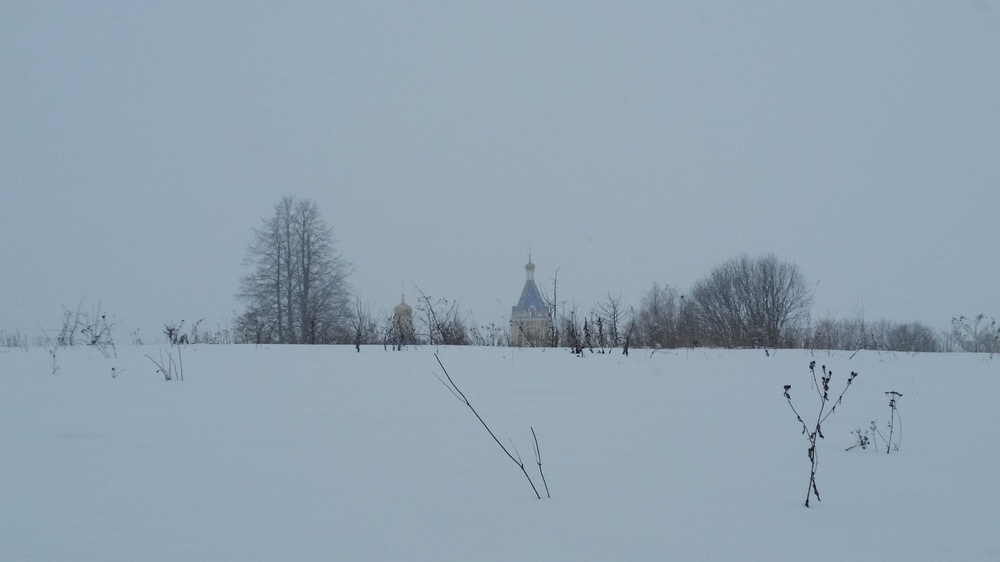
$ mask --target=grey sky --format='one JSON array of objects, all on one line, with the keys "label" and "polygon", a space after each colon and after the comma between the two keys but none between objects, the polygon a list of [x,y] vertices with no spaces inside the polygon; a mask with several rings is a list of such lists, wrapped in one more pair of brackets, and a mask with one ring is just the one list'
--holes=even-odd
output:
[{"label": "grey sky", "polygon": [[166,320],[207,318],[210,326],[231,318],[250,232],[284,194],[313,198],[338,235],[340,253],[356,267],[351,281],[377,308],[389,310],[412,281],[432,296],[459,299],[479,323],[504,320],[519,296],[529,244],[544,287],[559,267],[560,297],[588,308],[610,290],[634,305],[655,280],[685,290],[714,266],[738,253],[774,253],[797,264],[815,289],[814,317],[851,317],[863,302],[867,315],[946,327],[953,314],[1000,313],[997,282],[1000,277],[1000,1],[970,2],[659,2],[631,3],[447,2],[225,3],[215,2],[0,2],[0,238],[3,242],[0,328],[36,331],[57,325],[61,307],[100,300],[123,321],[118,339],[136,327],[152,340]]}]

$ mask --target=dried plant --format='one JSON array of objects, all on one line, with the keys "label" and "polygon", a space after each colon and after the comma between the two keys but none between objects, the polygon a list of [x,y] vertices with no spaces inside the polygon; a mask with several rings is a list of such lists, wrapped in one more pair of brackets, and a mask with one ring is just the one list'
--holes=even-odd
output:
[{"label": "dried plant", "polygon": [[[181,334],[180,329],[183,325],[183,320],[179,325],[172,322],[164,325],[164,333],[171,348],[176,348],[177,352],[176,362],[173,353],[170,349],[165,350],[161,348],[158,361],[146,353],[146,356],[157,368],[157,372],[163,374],[165,381],[177,380],[184,381],[184,370],[182,356],[182,351],[189,343],[189,338],[187,334]],[[197,326],[202,320],[198,320],[192,329],[192,334],[197,334]]]},{"label": "dried plant", "polygon": [[[470,409],[492,438],[501,448],[506,455],[517,465],[528,481],[538,500],[542,498],[534,482],[526,469],[525,464],[512,442],[510,449],[502,443],[476,410],[462,390],[455,383],[441,361],[436,352],[435,357],[444,374],[444,379],[434,374],[455,397]],[[534,451],[537,465],[547,496],[551,498],[542,468],[541,456],[536,434],[532,426],[531,430],[534,441]]]},{"label": "dried plant", "polygon": [[[889,432],[889,437],[886,441],[886,451],[887,455],[892,450],[898,451],[901,441],[901,436],[902,432],[901,425],[901,420],[896,405],[898,398],[902,397],[901,393],[894,391],[888,391],[884,393],[891,399],[889,403],[890,409],[890,420],[888,424]],[[893,444],[893,431],[898,428],[897,441]]]},{"label": "dried plant", "polygon": [[888,391],[883,394],[889,397],[890,415],[890,420],[885,426],[888,430],[888,438],[880,431],[877,420],[871,420],[869,428],[863,432],[860,428],[851,432],[857,439],[855,444],[845,450],[850,451],[856,448],[866,449],[871,445],[873,450],[878,449],[878,440],[885,444],[887,455],[892,451],[899,451],[902,433],[900,417],[897,406],[898,399],[902,397],[902,393],[895,391]]},{"label": "dried plant", "polygon": [[784,397],[795,415],[802,426],[802,432],[807,438],[809,442],[808,454],[811,464],[810,479],[804,506],[809,507],[810,498],[814,495],[817,501],[821,501],[816,482],[816,475],[818,464],[817,440],[824,437],[821,430],[821,426],[841,402],[844,395],[854,379],[858,376],[858,372],[851,372],[844,389],[836,399],[831,402],[829,390],[833,372],[826,369],[825,364],[821,367],[822,375],[818,381],[815,369],[816,362],[811,360],[809,367],[812,376],[814,385],[820,399],[820,405],[814,426],[810,427],[803,419],[792,403],[790,393],[791,385],[784,385]]},{"label": "dried plant", "polygon": [[871,444],[870,430],[862,430],[860,427],[850,433],[855,436],[856,442],[851,446],[845,449],[845,451],[851,451],[859,447],[863,450],[866,450]]},{"label": "dried plant", "polygon": [[[112,333],[112,329],[119,323],[114,315],[109,315],[102,308],[102,303],[98,302],[97,307],[89,313],[83,310],[83,302],[82,298],[75,311],[64,309],[62,324],[56,339],[56,345],[63,347],[73,346],[82,343],[92,346],[99,350],[104,357],[117,356],[116,348]],[[77,339],[77,334],[83,336],[82,341]]]},{"label": "dried plant", "polygon": [[157,372],[163,374],[165,381],[177,380],[184,381],[184,372],[181,352],[181,348],[180,344],[177,348],[177,361],[174,360],[173,352],[167,350],[165,355],[163,349],[160,350],[159,357],[159,361],[147,354],[146,355],[157,368]]}]

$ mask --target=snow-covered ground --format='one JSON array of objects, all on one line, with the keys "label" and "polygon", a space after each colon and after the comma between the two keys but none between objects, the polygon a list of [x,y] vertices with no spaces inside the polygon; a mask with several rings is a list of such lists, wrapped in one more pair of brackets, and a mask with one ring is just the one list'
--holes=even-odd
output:
[{"label": "snow-covered ground", "polygon": [[[576,357],[561,349],[441,348],[438,352],[448,371],[501,440],[517,448],[540,488],[530,430],[536,430],[552,499],[537,500],[523,475],[464,406],[434,376],[441,373],[430,346],[394,352],[377,347],[235,346],[191,346],[184,349],[185,381],[165,382],[144,354],[158,356],[160,346],[121,347],[111,360],[88,348],[59,349],[54,375],[48,349],[0,349],[0,559],[7,560],[810,560],[999,560],[1000,549],[1000,358],[971,354],[894,354],[783,350],[775,352],[696,349]],[[809,471],[806,439],[781,393],[787,383],[796,406],[807,419],[819,405],[807,366],[812,359],[834,371],[833,390],[839,394],[850,370],[861,373],[825,425],[817,480],[823,501],[804,507]],[[899,452],[845,451],[855,440],[851,430],[889,421],[889,390],[901,392],[902,441]]]}]

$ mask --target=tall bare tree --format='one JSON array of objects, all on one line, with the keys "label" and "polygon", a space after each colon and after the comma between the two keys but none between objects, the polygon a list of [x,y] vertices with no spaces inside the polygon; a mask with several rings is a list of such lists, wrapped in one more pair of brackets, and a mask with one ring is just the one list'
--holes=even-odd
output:
[{"label": "tall bare tree", "polygon": [[670,286],[662,286],[654,282],[650,290],[641,298],[635,327],[637,343],[642,346],[652,348],[673,348],[679,345],[678,323],[679,319],[678,291]]},{"label": "tall bare tree", "polygon": [[352,335],[352,342],[359,353],[361,345],[375,344],[380,342],[382,329],[379,325],[373,310],[373,306],[362,298],[361,294],[356,294],[354,298],[352,312],[349,322]]},{"label": "tall bare tree", "polygon": [[241,279],[240,297],[248,306],[243,316],[253,319],[256,339],[276,343],[338,343],[349,341],[350,290],[346,280],[349,274],[348,265],[336,251],[333,230],[322,219],[314,201],[286,196],[276,205],[272,217],[264,219],[260,228],[254,229],[254,240],[248,247],[244,265],[252,270]]},{"label": "tall bare tree", "polygon": [[751,257],[745,254],[717,266],[709,275],[696,283],[691,293],[696,324],[701,337],[707,344],[734,347],[787,347],[789,335],[799,333],[801,327],[807,319],[813,296],[796,264],[780,260],[773,254],[760,257]]},{"label": "tall bare tree", "polygon": [[606,335],[600,345],[603,349],[606,343],[608,347],[617,347],[622,344],[622,340],[628,319],[629,311],[623,303],[621,294],[616,296],[609,292],[607,292],[605,301],[599,302],[595,311],[595,316]]}]

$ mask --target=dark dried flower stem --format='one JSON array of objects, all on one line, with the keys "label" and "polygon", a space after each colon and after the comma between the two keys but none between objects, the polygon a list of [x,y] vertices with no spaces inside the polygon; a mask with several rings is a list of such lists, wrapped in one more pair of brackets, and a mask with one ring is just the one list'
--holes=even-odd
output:
[{"label": "dark dried flower stem", "polygon": [[822,376],[819,381],[816,380],[815,361],[811,361],[809,367],[813,376],[813,380],[821,401],[814,429],[812,431],[792,404],[789,391],[792,385],[784,385],[784,397],[798,420],[802,426],[802,433],[807,436],[809,443],[808,456],[811,463],[810,481],[804,506],[809,507],[810,497],[814,494],[817,501],[821,501],[815,477],[818,465],[817,438],[824,438],[821,430],[821,426],[841,402],[843,396],[857,375],[857,372],[851,372],[844,389],[830,407],[829,411],[825,411],[829,398],[829,387],[833,372],[822,366]]}]

